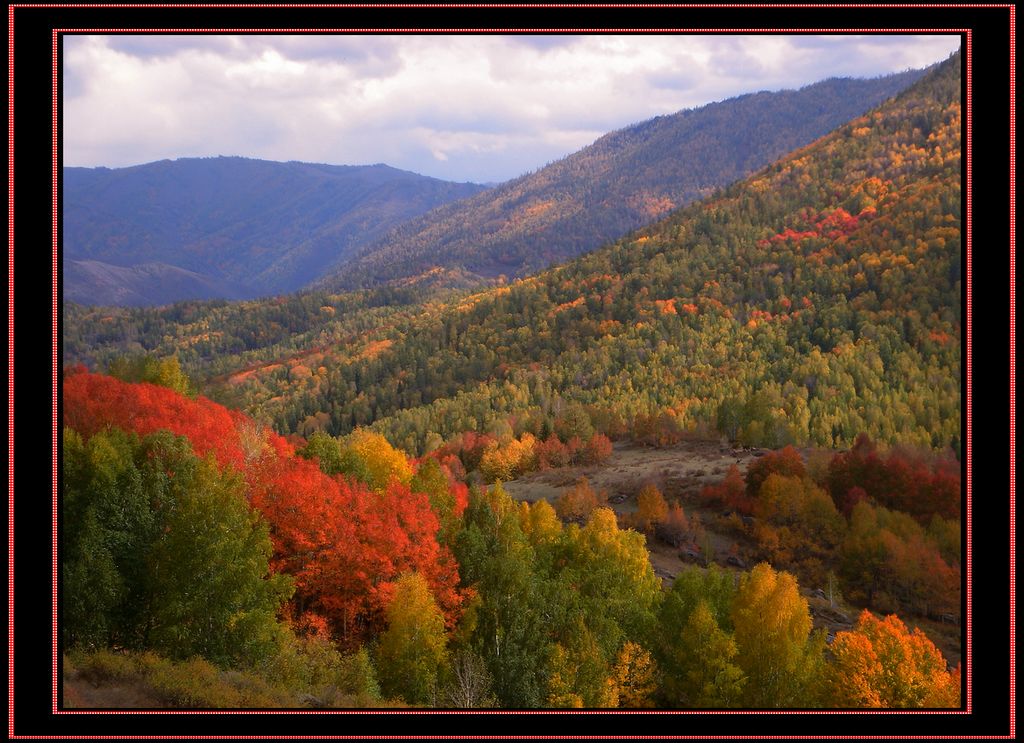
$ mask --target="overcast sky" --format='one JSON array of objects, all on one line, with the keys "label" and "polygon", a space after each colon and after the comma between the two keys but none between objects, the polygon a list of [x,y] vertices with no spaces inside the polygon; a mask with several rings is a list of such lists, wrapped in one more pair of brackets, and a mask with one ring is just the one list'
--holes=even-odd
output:
[{"label": "overcast sky", "polygon": [[959,36],[664,36],[328,35],[300,36],[121,35],[64,37],[64,165],[122,167],[167,158],[226,155],[339,164],[383,164],[456,181],[497,182],[528,172],[575,151],[609,131],[656,116],[754,91],[795,88],[832,76],[870,77],[940,62],[959,46]]}]

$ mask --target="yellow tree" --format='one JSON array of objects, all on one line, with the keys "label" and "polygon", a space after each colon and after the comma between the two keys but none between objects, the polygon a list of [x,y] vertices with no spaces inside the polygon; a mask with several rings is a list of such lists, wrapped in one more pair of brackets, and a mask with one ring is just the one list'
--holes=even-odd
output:
[{"label": "yellow tree", "polygon": [[520,522],[523,533],[528,537],[532,545],[536,546],[552,542],[561,534],[562,525],[558,518],[554,509],[547,501],[542,499],[530,505],[525,502],[520,503]]},{"label": "yellow tree", "polygon": [[656,688],[656,664],[648,651],[635,642],[627,641],[619,651],[614,668],[615,681],[617,685],[619,706],[625,708],[649,708],[654,706],[652,698]]},{"label": "yellow tree", "polygon": [[408,485],[413,477],[413,470],[405,454],[391,445],[382,435],[363,429],[357,429],[343,440],[340,466],[340,470],[366,483],[377,492],[384,492],[392,478],[404,485]]},{"label": "yellow tree", "polygon": [[917,627],[911,633],[902,621],[894,615],[881,619],[864,609],[854,630],[837,634],[831,648],[833,659],[827,675],[833,705],[844,707],[875,707],[898,708],[927,707],[960,707],[960,669],[950,672],[939,649]]},{"label": "yellow tree", "polygon": [[811,637],[812,624],[807,601],[800,596],[797,582],[791,574],[783,571],[777,572],[766,563],[760,563],[742,577],[733,603],[732,614],[736,642],[739,652],[737,663],[747,676],[745,702],[752,707],[798,707],[815,706],[817,683],[821,671],[824,636],[820,632]]},{"label": "yellow tree", "polygon": [[592,634],[583,623],[578,616],[563,643],[553,645],[548,667],[549,676],[547,705],[551,707],[564,707],[614,708],[619,704],[619,692],[614,674],[605,659]]},{"label": "yellow tree", "polygon": [[446,662],[447,658],[444,618],[424,577],[417,573],[405,573],[397,580],[394,597],[387,608],[387,629],[381,637],[376,656],[381,689],[386,697],[400,697],[410,704],[424,704],[431,701],[431,696],[437,685],[438,674]]},{"label": "yellow tree", "polygon": [[656,525],[664,521],[668,515],[668,505],[659,489],[654,484],[647,484],[639,492],[637,496],[637,510],[635,516],[635,523],[637,530],[648,532]]}]

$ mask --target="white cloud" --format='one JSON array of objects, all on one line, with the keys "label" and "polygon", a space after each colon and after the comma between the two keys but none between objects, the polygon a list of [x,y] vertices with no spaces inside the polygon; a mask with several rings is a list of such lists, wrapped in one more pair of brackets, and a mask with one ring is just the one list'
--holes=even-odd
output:
[{"label": "white cloud", "polygon": [[757,90],[802,86],[830,76],[873,76],[938,62],[959,46],[957,36],[583,36],[410,35],[308,36],[119,36],[65,36],[64,101],[64,163],[116,167],[166,158],[217,154],[349,164],[385,162],[394,166],[452,180],[499,181],[525,173],[584,146],[603,133],[651,117]]}]

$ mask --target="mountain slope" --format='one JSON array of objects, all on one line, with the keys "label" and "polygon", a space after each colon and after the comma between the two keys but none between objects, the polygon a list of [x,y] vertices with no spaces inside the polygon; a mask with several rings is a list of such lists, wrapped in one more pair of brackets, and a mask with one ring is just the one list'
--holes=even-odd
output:
[{"label": "mountain slope", "polygon": [[334,433],[368,423],[411,451],[422,451],[434,434],[444,439],[465,429],[542,433],[573,403],[584,406],[594,424],[612,434],[635,433],[654,415],[683,427],[715,426],[728,437],[761,447],[804,442],[844,448],[862,431],[877,439],[936,447],[959,447],[961,318],[960,56],[956,55],[899,97],[707,201],[695,204],[616,244],[543,274],[421,313],[404,326],[374,330],[359,341],[377,344],[372,356],[341,349],[301,383],[301,395],[276,372],[261,379],[259,371],[230,385],[235,396],[288,430],[323,413]]},{"label": "mountain slope", "polygon": [[247,295],[244,287],[236,286],[163,263],[143,263],[126,267],[90,260],[67,260],[64,265],[63,281],[65,301],[107,306],[142,306],[167,304],[184,299],[239,299]]},{"label": "mountain slope", "polygon": [[587,252],[741,177],[810,142],[899,92],[921,77],[923,69],[869,80],[831,79],[795,91],[759,92],[650,120],[606,135],[573,155],[465,201],[444,206],[393,230],[378,242],[364,248],[359,257],[316,285],[332,289],[374,285],[396,278],[415,276],[436,266],[447,268],[461,267],[484,277],[521,276]]},{"label": "mountain slope", "polygon": [[669,426],[711,429],[753,445],[778,445],[791,441],[845,447],[862,431],[881,441],[960,446],[961,273],[960,56],[956,55],[898,97],[724,191],[588,256],[519,282],[441,303],[436,297],[418,304],[416,291],[392,288],[349,294],[303,293],[279,301],[106,312],[77,309],[65,315],[65,358],[100,361],[126,349],[127,337],[158,354],[176,354],[208,395],[238,406],[283,431],[342,433],[358,425],[372,425],[412,453],[467,430],[546,435],[560,419],[587,413],[593,426],[612,435],[639,435],[656,419]]},{"label": "mountain slope", "polygon": [[[196,283],[176,283],[176,292],[158,292],[147,303],[216,296],[227,298],[289,292],[318,277],[325,267],[353,252],[401,222],[447,202],[481,192],[483,186],[445,182],[384,166],[335,166],[222,157],[163,161],[122,169],[65,168],[63,184],[63,250],[66,299],[94,304],[120,296],[138,300],[136,274],[122,286],[113,286],[118,267],[127,269],[142,264],[161,264],[200,276]],[[74,260],[109,264],[101,282],[93,283],[96,271],[68,270]]]}]

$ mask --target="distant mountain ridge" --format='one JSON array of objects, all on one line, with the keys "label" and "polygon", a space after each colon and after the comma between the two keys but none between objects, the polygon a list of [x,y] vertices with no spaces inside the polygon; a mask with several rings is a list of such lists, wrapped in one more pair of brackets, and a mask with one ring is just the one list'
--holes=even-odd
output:
[{"label": "distant mountain ridge", "polygon": [[587,147],[541,169],[460,202],[447,204],[393,229],[375,243],[365,246],[354,261],[339,264],[333,273],[313,285],[333,290],[365,287],[412,276],[437,268],[460,268],[490,280],[502,274],[517,278],[588,252],[740,178],[809,143],[904,90],[923,76],[926,70],[913,70],[872,79],[833,78],[796,90],[753,93],[645,121],[607,134]]},{"label": "distant mountain ridge", "polygon": [[[398,224],[449,201],[480,193],[485,186],[447,182],[382,165],[340,166],[291,162],[284,163],[233,157],[167,160],[120,169],[67,167],[63,172],[63,251],[65,299],[89,304],[108,303],[152,304],[185,299],[252,297],[293,291],[318,277],[322,271]],[[146,264],[150,270],[129,270]],[[151,263],[164,267],[154,272]]]},{"label": "distant mountain ridge", "polygon": [[65,288],[64,297],[66,301],[105,306],[142,306],[170,304],[184,297],[195,299],[242,299],[247,293],[245,288],[209,278],[165,263],[153,262],[126,267],[90,260],[70,260],[65,263],[63,278]]}]

